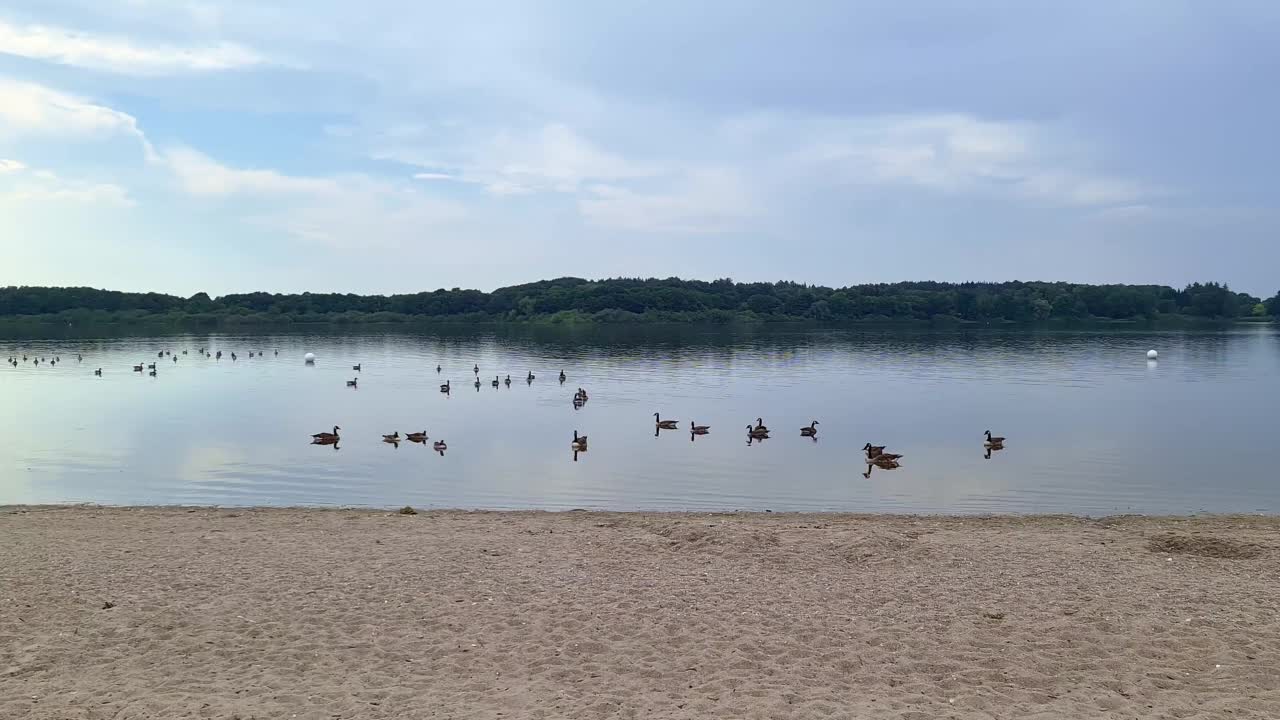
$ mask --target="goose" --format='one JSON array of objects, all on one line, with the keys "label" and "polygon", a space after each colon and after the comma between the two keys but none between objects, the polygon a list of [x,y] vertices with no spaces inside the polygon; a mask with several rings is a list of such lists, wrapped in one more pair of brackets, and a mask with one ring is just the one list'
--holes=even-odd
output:
[{"label": "goose", "polygon": [[428,439],[426,430],[419,432],[406,432],[405,437],[409,442],[422,443]]},{"label": "goose", "polygon": [[707,434],[710,429],[710,425],[698,425],[693,421],[691,421],[691,432],[695,434]]},{"label": "goose", "polygon": [[101,376],[102,374],[102,370],[103,369],[99,368],[94,372],[95,376]]},{"label": "goose", "polygon": [[215,357],[215,359],[219,359],[223,356],[223,352],[221,351],[217,351]]},{"label": "goose", "polygon": [[353,378],[352,380],[346,381],[346,387],[358,387],[358,378]]},{"label": "goose", "polygon": [[400,439],[399,433],[400,432],[396,431],[392,434],[386,434],[382,435],[383,440],[389,442],[398,442]]},{"label": "goose", "polygon": [[507,375],[504,380],[504,384],[509,387],[511,383],[511,379],[509,375]]},{"label": "goose", "polygon": [[172,359],[175,364],[178,360],[178,358],[177,356],[173,356]]},{"label": "goose", "polygon": [[534,380],[535,379],[535,375],[530,371],[529,371],[526,378],[526,381],[530,382]]},{"label": "goose", "polygon": [[156,377],[157,375],[157,371],[153,369],[149,371],[148,375],[152,377]]},{"label": "goose", "polygon": [[675,429],[678,425],[678,421],[672,420],[661,420],[659,413],[655,412],[654,414],[656,426],[661,429]]},{"label": "goose", "polygon": [[148,370],[153,370],[157,367],[155,363],[151,363],[146,366]]},{"label": "goose", "polygon": [[500,380],[499,378],[496,374],[495,377],[491,384],[492,387],[497,388],[500,384]]},{"label": "goose", "polygon": [[446,383],[440,385],[439,392],[446,393],[450,393],[450,385],[451,381],[446,381]]},{"label": "goose", "polygon": [[164,353],[163,351],[159,351],[157,355],[157,357],[161,358],[164,357]]},{"label": "goose", "polygon": [[360,363],[353,366],[352,367],[353,370],[358,372],[361,371],[362,363]]},{"label": "goose", "polygon": [[747,433],[750,438],[761,439],[768,438],[768,429],[763,429],[757,426],[753,427],[750,423],[747,427]]},{"label": "goose", "polygon": [[84,359],[83,358],[82,355],[78,354],[77,355],[77,361],[80,362]]},{"label": "goose", "polygon": [[447,448],[447,444],[443,441],[437,441],[433,443],[433,449],[438,452],[443,453]]},{"label": "goose", "polygon": [[439,364],[436,367],[436,372],[439,373],[443,370]]},{"label": "goose", "polygon": [[990,430],[985,430],[986,444],[992,446],[1003,445],[1006,438],[997,436],[993,437]]},{"label": "goose", "polygon": [[277,356],[279,355],[279,351],[277,350],[275,350],[274,353],[275,356]]},{"label": "goose", "polygon": [[255,355],[256,354],[252,351],[251,350],[248,354],[249,359],[250,358],[253,358]]},{"label": "goose", "polygon": [[757,422],[756,429],[761,430],[767,432],[768,428],[763,423],[762,418],[757,418]]},{"label": "goose", "polygon": [[886,446],[874,446],[867,442],[863,449],[870,458],[880,454],[884,451]]},{"label": "goose", "polygon": [[584,402],[589,399],[587,392],[582,388],[577,389],[577,396]]},{"label": "goose", "polygon": [[564,371],[562,369],[559,374],[559,382],[563,383],[566,381],[567,377]]},{"label": "goose", "polygon": [[180,353],[183,355],[187,355],[188,353],[188,351],[186,350],[184,350]]},{"label": "goose", "polygon": [[815,437],[817,433],[816,426],[820,422],[813,420],[810,426],[801,428],[800,432],[802,436],[811,437]]},{"label": "goose", "polygon": [[478,390],[480,389],[481,385],[481,383],[478,378],[474,381],[474,387]]},{"label": "goose", "polygon": [[237,361],[237,354],[234,352],[230,352],[230,356],[233,361]]},{"label": "goose", "polygon": [[133,366],[133,371],[137,372],[141,372],[144,370],[144,366],[142,364],[138,364]]},{"label": "goose", "polygon": [[588,440],[586,435],[579,436],[577,430],[574,430],[574,437],[571,446],[577,451],[586,450],[587,448]]},{"label": "goose", "polygon": [[340,427],[335,425],[332,432],[322,432],[310,435],[315,440],[332,440],[336,441],[339,437],[339,433]]},{"label": "goose", "polygon": [[479,364],[475,364],[473,367],[473,372],[478,375],[479,370],[478,365]]},{"label": "goose", "polygon": [[893,469],[900,466],[896,458],[892,458],[886,455],[882,455],[867,459],[868,465],[874,465],[886,469]]}]

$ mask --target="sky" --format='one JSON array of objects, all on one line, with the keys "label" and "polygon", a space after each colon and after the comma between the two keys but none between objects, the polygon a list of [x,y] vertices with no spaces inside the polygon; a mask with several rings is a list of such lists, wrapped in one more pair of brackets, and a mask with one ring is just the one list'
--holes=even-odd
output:
[{"label": "sky", "polygon": [[255,291],[392,293],[463,287],[484,289],[560,276],[783,280],[832,285],[909,280],[1050,280],[1173,284],[1212,279],[1264,297],[1280,291],[1280,92],[1280,2],[1136,0],[1120,3],[701,0],[410,3],[388,0],[12,0],[0,7],[0,285],[74,285],[193,294]]}]

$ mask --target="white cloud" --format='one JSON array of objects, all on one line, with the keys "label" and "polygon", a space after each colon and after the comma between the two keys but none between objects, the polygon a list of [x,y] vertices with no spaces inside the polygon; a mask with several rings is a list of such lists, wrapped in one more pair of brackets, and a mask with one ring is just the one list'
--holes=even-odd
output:
[{"label": "white cloud", "polygon": [[359,174],[350,174],[320,177],[287,175],[274,170],[231,168],[191,148],[172,148],[163,153],[160,160],[177,178],[182,189],[195,197],[233,199],[249,206],[240,216],[255,224],[284,232],[298,239],[339,247],[394,246],[420,238],[424,232],[462,220],[467,215],[462,205],[423,194],[410,185],[391,182]]},{"label": "white cloud", "polygon": [[0,52],[54,63],[126,74],[151,75],[228,70],[264,64],[267,60],[255,51],[233,43],[221,43],[204,47],[180,47],[164,45],[144,46],[125,38],[97,35],[41,25],[19,26],[0,20]]},{"label": "white cloud", "polygon": [[100,138],[116,135],[137,137],[150,157],[151,149],[133,116],[73,95],[32,83],[0,78],[0,139],[7,135],[31,135],[64,138],[75,137]]},{"label": "white cloud", "polygon": [[723,232],[738,227],[758,214],[759,207],[752,189],[734,172],[723,169],[694,170],[659,191],[640,191],[614,185],[598,184],[588,187],[579,200],[579,211],[588,222],[602,227],[645,232],[706,233]]},{"label": "white cloud", "polygon": [[455,180],[456,178],[449,174],[433,172],[420,172],[414,174],[412,177],[419,180]]},{"label": "white cloud", "polygon": [[64,178],[46,169],[33,170],[16,161],[0,159],[0,177],[5,181],[0,186],[0,201],[18,203],[54,202],[129,207],[135,204],[126,189],[119,185]]}]

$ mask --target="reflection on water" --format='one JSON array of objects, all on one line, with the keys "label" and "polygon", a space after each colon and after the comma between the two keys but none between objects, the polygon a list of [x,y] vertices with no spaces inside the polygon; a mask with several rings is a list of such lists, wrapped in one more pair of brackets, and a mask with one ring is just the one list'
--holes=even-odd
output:
[{"label": "reflection on water", "polygon": [[[350,505],[505,508],[736,509],[962,512],[1111,512],[1280,511],[1280,492],[1272,479],[1278,458],[1269,427],[1280,388],[1280,341],[1270,327],[1203,333],[1104,333],[711,330],[685,327],[560,329],[544,327],[419,335],[361,331],[345,334],[215,335],[0,342],[0,355],[19,361],[1,366],[0,503],[51,502]],[[861,447],[882,443],[903,456],[897,469],[868,464]],[[987,427],[1009,437],[1000,447],[984,447]],[[389,432],[404,440],[412,429],[431,440],[382,443]],[[570,442],[575,430],[592,438],[589,451]],[[1146,362],[1149,348],[1159,349],[1159,362]],[[817,418],[812,438],[800,433]]]}]

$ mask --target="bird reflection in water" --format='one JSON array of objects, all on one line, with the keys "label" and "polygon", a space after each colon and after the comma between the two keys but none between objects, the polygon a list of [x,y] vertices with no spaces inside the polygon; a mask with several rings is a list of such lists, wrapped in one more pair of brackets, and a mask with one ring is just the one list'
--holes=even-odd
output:
[{"label": "bird reflection in water", "polygon": [[335,451],[339,450],[339,438],[315,438],[310,443],[314,445],[325,445],[332,446]]}]

